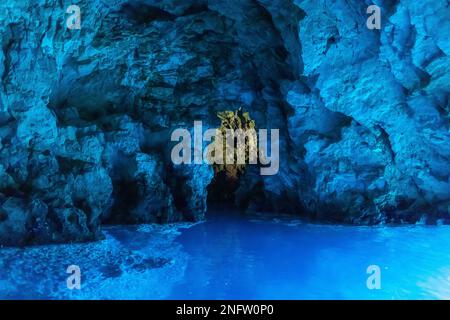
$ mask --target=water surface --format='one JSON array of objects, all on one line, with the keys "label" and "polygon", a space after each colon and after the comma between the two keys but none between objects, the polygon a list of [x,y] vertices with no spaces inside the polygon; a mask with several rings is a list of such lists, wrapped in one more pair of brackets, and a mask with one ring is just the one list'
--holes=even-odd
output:
[{"label": "water surface", "polygon": [[[450,299],[450,226],[359,227],[306,224],[291,218],[277,219],[218,214],[209,216],[208,221],[192,225],[185,224],[165,225],[117,226],[105,228],[105,240],[93,243],[28,247],[24,249],[6,248],[0,249],[0,298],[7,299],[233,299]],[[82,274],[82,290],[68,290],[66,283],[66,268],[73,264],[80,266]],[[366,272],[368,265],[378,265],[381,271],[381,290],[368,290],[366,283],[369,276]]]}]

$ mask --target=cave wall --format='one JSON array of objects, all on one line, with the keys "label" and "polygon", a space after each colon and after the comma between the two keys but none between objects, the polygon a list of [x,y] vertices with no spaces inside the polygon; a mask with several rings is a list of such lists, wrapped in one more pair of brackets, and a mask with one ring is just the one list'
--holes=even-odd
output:
[{"label": "cave wall", "polygon": [[[177,127],[191,128],[194,120],[202,120],[205,128],[219,126],[217,111],[242,108],[250,113],[259,128],[280,128],[280,172],[273,176],[261,176],[257,167],[249,166],[235,194],[236,206],[249,211],[289,212],[317,220],[353,223],[406,222],[450,222],[449,55],[450,9],[445,1],[375,1],[382,9],[382,30],[366,29],[366,9],[371,1],[211,0],[113,0],[109,1],[7,0],[0,3],[0,76],[0,243],[9,244],[79,241],[99,239],[101,223],[126,223],[192,221],[203,219],[207,208],[207,188],[214,175],[209,165],[173,165],[170,159],[170,134]],[[71,3],[81,7],[81,30],[71,30],[66,27],[66,9]]]}]

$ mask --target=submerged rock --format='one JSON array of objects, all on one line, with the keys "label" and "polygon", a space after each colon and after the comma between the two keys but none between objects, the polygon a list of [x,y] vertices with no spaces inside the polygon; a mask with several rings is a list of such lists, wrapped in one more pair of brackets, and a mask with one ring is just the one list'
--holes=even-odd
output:
[{"label": "submerged rock", "polygon": [[[194,120],[201,120],[209,127],[219,127],[217,112],[242,108],[255,121],[257,128],[280,129],[280,170],[276,176],[261,176],[254,167],[248,166],[230,197],[232,204],[251,211],[291,212],[314,219],[353,223],[408,222],[450,223],[449,40],[450,10],[445,1],[377,1],[382,9],[382,30],[366,29],[366,3],[361,1],[260,0],[206,1],[143,1],[115,0],[106,5],[103,1],[11,0],[0,3],[0,75],[0,243],[11,245],[50,242],[84,241],[99,238],[101,223],[167,222],[203,219],[207,209],[208,187],[213,179],[212,167],[205,165],[175,166],[170,160],[170,134],[175,128],[192,126]],[[66,28],[66,9],[73,3],[81,8],[81,30]]]}]

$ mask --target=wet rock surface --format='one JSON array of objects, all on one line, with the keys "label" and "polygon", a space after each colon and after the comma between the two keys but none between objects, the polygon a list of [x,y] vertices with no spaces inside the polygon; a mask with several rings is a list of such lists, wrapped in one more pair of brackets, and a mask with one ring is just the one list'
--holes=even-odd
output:
[{"label": "wet rock surface", "polygon": [[[193,224],[177,223],[176,224],[127,226],[110,226],[104,227],[105,239],[99,241],[86,243],[32,246],[25,248],[2,248],[0,255],[0,266],[4,272],[0,279],[0,292],[3,299],[157,299],[168,295],[173,287],[184,275],[188,257],[180,244],[173,241],[184,229],[193,226]],[[69,290],[67,285],[69,276],[74,274],[70,266],[78,267],[80,271],[80,290]]]},{"label": "wet rock surface", "polygon": [[[382,11],[382,30],[366,29],[366,7],[372,3],[361,1],[291,1],[287,0],[201,1],[99,1],[13,0],[0,3],[0,75],[0,243],[11,245],[101,239],[100,224],[190,221],[203,220],[207,207],[207,188],[213,178],[212,168],[206,165],[174,166],[170,159],[170,134],[177,127],[191,128],[195,119],[203,121],[204,127],[217,127],[220,123],[216,112],[241,108],[255,120],[257,128],[280,128],[280,172],[273,176],[260,176],[258,168],[249,165],[234,194],[235,205],[249,211],[289,212],[316,220],[361,224],[387,222],[450,222],[450,217],[449,48],[450,10],[446,1],[379,1]],[[81,30],[66,29],[66,9],[71,3],[81,7]]]}]

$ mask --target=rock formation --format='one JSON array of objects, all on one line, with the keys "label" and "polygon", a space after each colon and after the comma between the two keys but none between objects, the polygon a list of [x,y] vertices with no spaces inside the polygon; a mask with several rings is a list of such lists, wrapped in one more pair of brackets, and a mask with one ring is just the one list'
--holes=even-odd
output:
[{"label": "rock formation", "polygon": [[[86,241],[99,238],[101,223],[126,223],[192,221],[204,219],[208,201],[208,187],[214,175],[210,165],[173,165],[170,159],[170,133],[177,127],[190,128],[196,119],[211,127],[219,127],[218,111],[243,109],[255,121],[258,128],[278,128],[280,132],[280,172],[273,176],[261,176],[256,167],[248,167],[233,195],[235,206],[246,210],[286,212],[321,221],[361,224],[392,222],[450,223],[450,123],[449,119],[450,63],[450,8],[446,0],[374,0],[382,9],[381,31],[366,28],[366,9],[373,1],[281,0],[3,0],[0,5],[0,243],[10,245],[52,242]],[[81,10],[81,30],[66,27],[67,7],[77,4]]]}]

